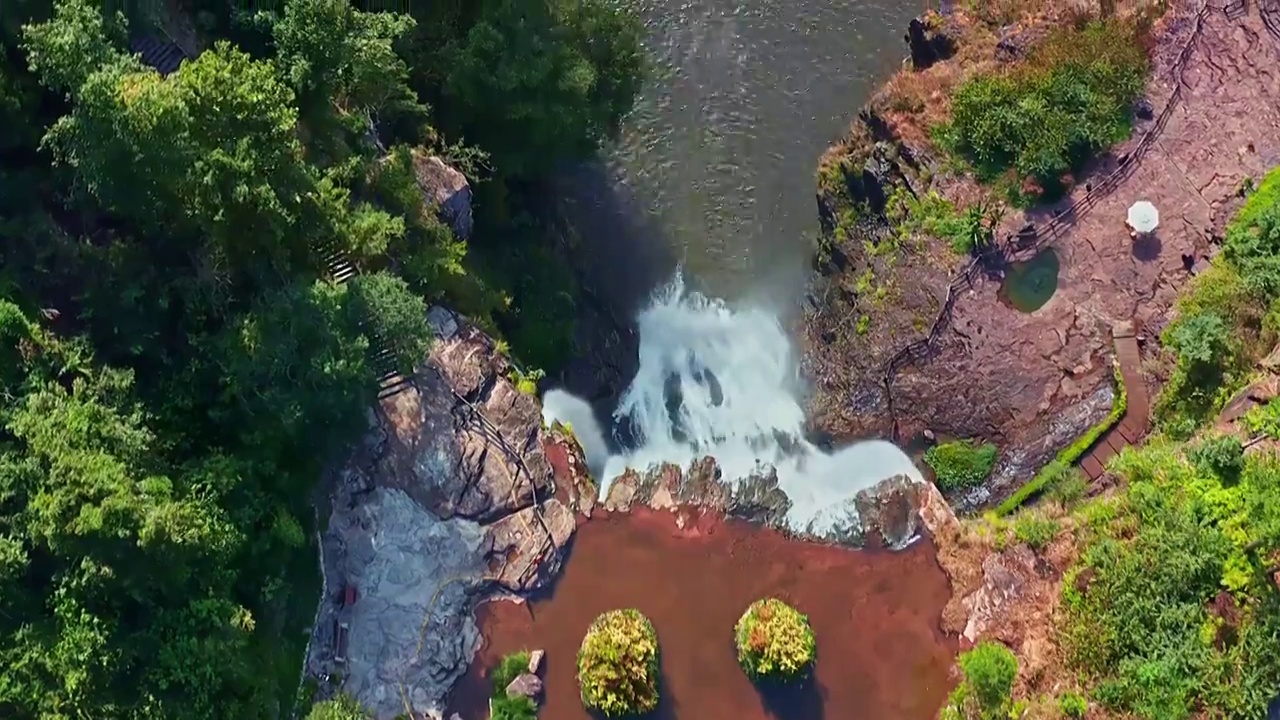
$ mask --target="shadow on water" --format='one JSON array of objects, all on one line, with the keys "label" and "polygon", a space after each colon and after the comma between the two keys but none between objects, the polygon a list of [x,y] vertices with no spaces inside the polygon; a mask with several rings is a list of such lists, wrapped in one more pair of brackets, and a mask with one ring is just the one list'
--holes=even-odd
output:
[{"label": "shadow on water", "polygon": [[762,703],[771,717],[777,720],[824,720],[825,716],[823,693],[816,683],[811,677],[803,683],[792,685],[766,685],[757,687]]}]

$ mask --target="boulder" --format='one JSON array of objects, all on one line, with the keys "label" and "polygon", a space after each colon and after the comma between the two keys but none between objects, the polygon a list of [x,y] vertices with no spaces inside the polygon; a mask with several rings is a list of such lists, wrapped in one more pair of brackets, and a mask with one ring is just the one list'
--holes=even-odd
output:
[{"label": "boulder", "polygon": [[540,674],[541,666],[545,656],[545,651],[541,649],[531,651],[528,666],[528,673],[534,675]]},{"label": "boulder", "polygon": [[463,173],[444,162],[441,158],[416,150],[412,154],[414,173],[419,187],[429,205],[435,208],[441,220],[451,227],[456,235],[463,240],[469,240],[473,228],[472,205],[472,192],[466,177]]},{"label": "boulder", "polygon": [[524,697],[535,700],[540,697],[543,691],[543,684],[540,678],[533,674],[525,673],[516,677],[506,688],[506,693],[508,697]]},{"label": "boulder", "polygon": [[919,536],[922,524],[920,513],[929,484],[911,479],[903,475],[897,475],[859,492],[854,499],[864,538],[892,549],[903,549]]}]

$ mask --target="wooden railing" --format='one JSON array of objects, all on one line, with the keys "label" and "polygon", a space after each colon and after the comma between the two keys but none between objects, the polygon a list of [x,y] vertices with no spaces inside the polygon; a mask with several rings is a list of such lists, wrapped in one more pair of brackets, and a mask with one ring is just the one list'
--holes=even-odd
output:
[{"label": "wooden railing", "polygon": [[[1173,73],[1176,83],[1169,99],[1151,127],[1147,129],[1135,147],[1121,158],[1117,167],[1103,179],[1091,184],[1085,196],[1068,207],[1055,213],[1047,223],[1036,228],[1033,234],[1017,233],[987,247],[965,265],[948,285],[940,310],[926,335],[899,350],[883,366],[885,387],[889,388],[896,373],[901,369],[927,357],[934,349],[939,338],[949,324],[956,300],[961,290],[972,286],[973,281],[988,260],[1004,256],[1011,251],[1037,250],[1054,241],[1072,227],[1134,172],[1146,152],[1155,144],[1181,100],[1185,69],[1195,44],[1203,30],[1204,22],[1211,8],[1206,1],[1197,13],[1193,32],[1175,61]],[[1280,0],[1263,0],[1274,5]]]}]

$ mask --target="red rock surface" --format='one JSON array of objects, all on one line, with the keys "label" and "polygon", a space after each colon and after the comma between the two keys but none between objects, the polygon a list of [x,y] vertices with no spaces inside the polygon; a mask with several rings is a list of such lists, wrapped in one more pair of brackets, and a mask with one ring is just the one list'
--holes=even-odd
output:
[{"label": "red rock surface", "polygon": [[[483,674],[505,654],[520,649],[545,648],[546,701],[539,716],[559,720],[586,720],[575,677],[575,655],[587,626],[596,615],[611,608],[637,607],[653,621],[661,641],[663,701],[656,718],[763,720],[767,718],[847,720],[929,720],[952,687],[948,675],[956,643],[938,630],[942,609],[950,597],[949,583],[938,565],[934,546],[926,540],[900,553],[847,550],[801,542],[744,523],[683,511],[678,523],[670,512],[637,508],[627,515],[604,514],[580,527],[569,561],[550,594],[523,606],[501,601],[480,607],[477,618],[487,642],[453,696],[455,709],[467,720],[486,719],[489,684]],[[808,614],[818,640],[817,679],[811,692],[765,701],[738,668],[732,638],[732,627],[749,602],[767,595],[779,596]]]}]

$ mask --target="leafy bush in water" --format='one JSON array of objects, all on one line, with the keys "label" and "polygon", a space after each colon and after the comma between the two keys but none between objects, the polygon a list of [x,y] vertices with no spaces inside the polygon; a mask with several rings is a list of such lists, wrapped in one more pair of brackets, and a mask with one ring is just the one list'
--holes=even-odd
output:
[{"label": "leafy bush in water", "polygon": [[650,621],[636,609],[607,611],[592,622],[579,650],[577,661],[579,682],[582,702],[588,709],[608,717],[623,717],[647,713],[656,708],[659,697],[659,648],[656,633]]},{"label": "leafy bush in water", "polygon": [[[1093,699],[1114,712],[1151,720],[1186,718],[1207,709],[1206,716],[1235,720],[1262,718],[1280,680],[1280,649],[1273,640],[1280,627],[1274,587],[1267,571],[1280,546],[1280,463],[1272,457],[1247,457],[1238,483],[1225,486],[1215,475],[1186,460],[1177,445],[1159,443],[1121,453],[1114,467],[1128,482],[1128,491],[1117,497],[1113,515],[1097,523],[1077,567],[1065,578],[1061,643],[1071,665],[1094,683]],[[1238,611],[1222,613],[1214,608],[1225,602]]]},{"label": "leafy bush in water", "polygon": [[1034,49],[1027,61],[1008,73],[975,76],[959,87],[952,98],[952,121],[938,132],[942,144],[972,164],[980,178],[990,181],[1012,171],[1020,181],[1033,179],[1051,196],[1063,191],[1062,177],[1078,170],[1096,152],[1126,138],[1130,132],[1132,105],[1141,92],[1149,63],[1133,24],[1117,20],[1094,21],[1081,30],[1062,29]]},{"label": "leafy bush in water", "polygon": [[942,713],[943,720],[1003,720],[1010,716],[1012,686],[1017,672],[1017,661],[1012,651],[998,642],[984,641],[972,649],[959,655],[958,662],[965,678],[949,697],[947,706]]},{"label": "leafy bush in water", "polygon": [[977,445],[968,439],[939,444],[927,450],[923,459],[934,471],[939,488],[945,491],[974,487],[985,481],[993,469],[996,461],[997,449],[992,443]]},{"label": "leafy bush in water", "polygon": [[366,711],[351,696],[343,694],[327,701],[316,703],[308,713],[306,720],[367,720],[372,716]]},{"label": "leafy bush in water", "polygon": [[506,688],[514,679],[528,670],[529,652],[520,651],[504,657],[492,673],[491,714],[490,720],[535,720],[537,716],[537,704],[528,697],[507,697]]},{"label": "leafy bush in water", "polygon": [[778,599],[770,598],[753,602],[740,618],[735,628],[735,640],[739,663],[748,676],[756,680],[786,682],[802,679],[812,670],[816,654],[816,640],[805,615]]}]

